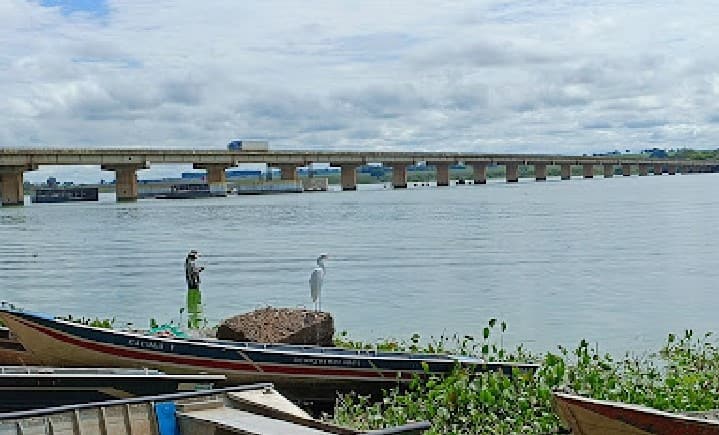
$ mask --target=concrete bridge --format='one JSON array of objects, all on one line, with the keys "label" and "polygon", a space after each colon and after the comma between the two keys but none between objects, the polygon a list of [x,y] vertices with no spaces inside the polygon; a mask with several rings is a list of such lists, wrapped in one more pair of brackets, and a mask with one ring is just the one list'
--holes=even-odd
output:
[{"label": "concrete bridge", "polygon": [[407,188],[407,167],[422,162],[436,167],[438,186],[449,186],[449,167],[460,162],[473,168],[474,184],[485,184],[488,165],[505,165],[507,182],[518,182],[519,165],[534,165],[536,181],[546,180],[547,166],[561,166],[561,179],[570,179],[572,165],[582,166],[584,178],[593,178],[595,166],[603,166],[604,177],[613,177],[615,166],[620,166],[624,176],[630,176],[632,166],[637,166],[640,177],[646,175],[651,171],[654,175],[719,171],[719,161],[699,161],[660,159],[649,159],[615,156],[598,157],[530,154],[497,154],[442,152],[370,152],[338,151],[236,151],[214,150],[140,149],[42,149],[0,148],[0,191],[3,206],[23,204],[23,173],[37,169],[41,165],[96,165],[116,173],[117,201],[135,201],[138,194],[136,171],[149,168],[151,164],[193,164],[194,168],[207,170],[207,179],[212,191],[218,195],[226,195],[225,170],[241,163],[264,163],[281,169],[281,179],[292,180],[297,177],[296,168],[313,163],[328,163],[341,169],[342,190],[356,190],[356,169],[362,165],[376,162],[393,168],[392,184],[394,188]]}]

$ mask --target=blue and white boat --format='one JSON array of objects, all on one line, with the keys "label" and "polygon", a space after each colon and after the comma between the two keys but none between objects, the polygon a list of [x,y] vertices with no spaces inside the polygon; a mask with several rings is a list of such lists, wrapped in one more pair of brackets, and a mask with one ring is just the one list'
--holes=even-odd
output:
[{"label": "blue and white boat", "polygon": [[78,324],[41,314],[1,308],[0,318],[17,336],[26,349],[42,364],[69,367],[114,367],[151,368],[170,373],[204,373],[225,375],[230,383],[272,382],[290,397],[314,400],[336,396],[336,391],[372,392],[410,380],[416,375],[448,373],[458,364],[479,371],[500,370],[510,374],[515,370],[534,370],[537,365],[508,362],[487,362],[482,359],[438,354],[423,354],[345,349],[341,348],[223,341],[207,339],[197,340],[152,336]]}]

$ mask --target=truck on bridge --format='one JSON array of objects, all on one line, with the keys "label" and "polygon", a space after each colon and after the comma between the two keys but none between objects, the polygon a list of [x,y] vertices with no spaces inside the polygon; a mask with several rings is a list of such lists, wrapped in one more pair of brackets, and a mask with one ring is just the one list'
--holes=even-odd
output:
[{"label": "truck on bridge", "polygon": [[248,140],[233,140],[228,143],[227,147],[229,151],[269,151],[268,141]]}]

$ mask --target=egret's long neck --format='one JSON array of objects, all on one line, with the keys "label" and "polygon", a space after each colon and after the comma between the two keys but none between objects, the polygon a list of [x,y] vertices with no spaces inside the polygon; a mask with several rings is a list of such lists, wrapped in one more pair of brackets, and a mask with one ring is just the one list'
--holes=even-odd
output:
[{"label": "egret's long neck", "polygon": [[317,261],[318,266],[322,269],[324,275],[325,270],[325,267],[323,259],[319,258]]}]

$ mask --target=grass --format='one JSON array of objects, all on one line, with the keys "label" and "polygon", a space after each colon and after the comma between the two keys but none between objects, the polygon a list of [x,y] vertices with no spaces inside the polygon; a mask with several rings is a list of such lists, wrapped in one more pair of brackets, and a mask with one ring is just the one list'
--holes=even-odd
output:
[{"label": "grass", "polygon": [[[638,404],[668,411],[701,411],[719,408],[719,352],[710,332],[697,337],[691,330],[679,335],[670,334],[662,348],[653,354],[638,356],[628,352],[620,358],[600,353],[584,339],[572,350],[559,346],[556,351],[532,355],[520,347],[508,352],[491,336],[499,330],[499,342],[507,325],[491,319],[481,338],[455,336],[438,340],[425,346],[419,346],[419,337],[415,335],[408,341],[400,342],[393,340],[377,345],[381,350],[448,351],[461,354],[480,356],[488,360],[503,360],[539,363],[539,369],[533,374],[516,371],[511,375],[494,372],[473,373],[457,367],[449,376],[417,376],[405,390],[386,390],[381,401],[373,401],[368,397],[351,394],[338,397],[333,418],[336,423],[360,429],[368,430],[403,424],[412,421],[429,420],[432,424],[431,434],[526,434],[563,433],[565,429],[552,408],[551,393],[554,389],[568,389],[589,397]],[[339,337],[338,344],[347,347],[376,347],[349,340],[345,335]]]}]

